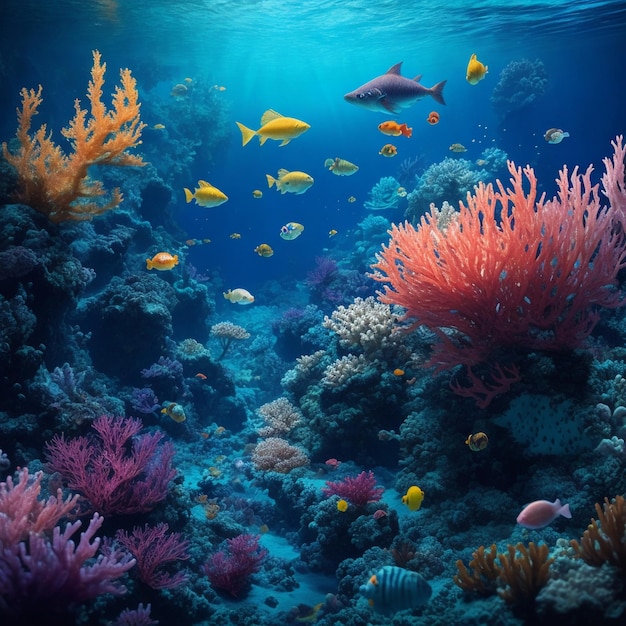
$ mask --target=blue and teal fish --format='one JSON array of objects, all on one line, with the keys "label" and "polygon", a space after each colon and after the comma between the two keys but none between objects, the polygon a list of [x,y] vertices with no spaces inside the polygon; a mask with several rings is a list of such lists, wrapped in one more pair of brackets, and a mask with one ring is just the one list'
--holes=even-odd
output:
[{"label": "blue and teal fish", "polygon": [[424,604],[430,599],[432,592],[431,586],[419,573],[394,566],[384,566],[368,580],[368,582],[360,587],[360,593],[369,600],[369,604],[377,611],[386,615],[399,611],[416,608]]},{"label": "blue and teal fish", "polygon": [[447,81],[441,81],[429,89],[419,83],[421,75],[412,80],[401,75],[401,62],[393,66],[384,74],[375,78],[353,91],[345,95],[344,99],[348,102],[370,110],[397,114],[399,109],[406,108],[426,96],[430,96],[440,104],[445,105],[443,94],[443,89]]}]

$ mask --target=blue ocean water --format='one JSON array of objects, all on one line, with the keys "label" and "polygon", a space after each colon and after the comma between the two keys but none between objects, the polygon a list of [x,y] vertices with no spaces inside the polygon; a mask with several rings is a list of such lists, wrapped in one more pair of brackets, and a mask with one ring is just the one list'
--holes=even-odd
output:
[{"label": "blue ocean water", "polygon": [[[243,623],[387,624],[358,600],[358,589],[380,565],[390,546],[433,584],[435,602],[399,615],[394,623],[453,624],[549,623],[550,619],[609,621],[599,600],[581,604],[509,605],[494,592],[488,599],[468,603],[451,580],[457,558],[468,562],[478,545],[537,542],[579,539],[597,503],[623,492],[624,436],[614,412],[624,404],[616,376],[623,374],[624,319],[614,312],[581,356],[524,354],[537,386],[525,377],[512,402],[482,412],[468,399],[452,398],[447,379],[438,383],[422,367],[431,337],[405,355],[374,359],[379,374],[331,395],[321,382],[323,367],[300,387],[284,383],[301,355],[327,348],[325,367],[351,350],[322,328],[322,318],[381,287],[366,278],[390,224],[419,219],[425,208],[411,209],[411,194],[425,184],[427,169],[448,159],[461,160],[485,183],[510,178],[503,163],[485,171],[485,150],[494,149],[520,166],[533,166],[541,193],[554,197],[559,168],[594,165],[596,183],[615,137],[626,130],[625,96],[626,9],[622,1],[496,1],[238,0],[5,0],[0,8],[0,142],[15,136],[21,89],[42,86],[44,101],[33,124],[45,123],[55,142],[69,150],[60,132],[74,114],[75,98],[84,104],[95,49],[107,64],[104,100],[108,105],[121,68],[129,68],[137,81],[144,132],[136,152],[151,164],[145,170],[92,168],[108,188],[120,186],[125,199],[119,208],[84,225],[50,226],[50,240],[67,267],[93,268],[96,278],[73,288],[59,263],[47,261],[46,272],[66,277],[39,291],[32,268],[20,275],[8,259],[0,280],[3,328],[0,443],[13,465],[45,469],[45,444],[54,434],[85,435],[95,412],[131,414],[131,389],[145,386],[188,410],[184,429],[157,410],[144,414],[145,425],[164,430],[176,446],[180,493],[150,515],[108,520],[105,534],[163,520],[191,542],[188,585],[170,592],[154,591],[133,578],[128,595],[97,608],[85,602],[60,619],[66,623],[110,623],[121,609],[152,602],[152,617],[168,625],[177,616],[184,624]],[[250,447],[256,443],[260,405],[287,396],[308,422],[294,438],[312,457],[308,474],[273,474],[269,478],[250,462]],[[247,596],[236,602],[210,589],[201,566],[209,554],[242,531],[255,533],[268,528],[261,542],[281,564],[268,565]],[[429,88],[445,79],[445,106],[428,96],[393,115],[349,105],[342,96],[401,62],[403,75]],[[320,495],[325,482],[371,470],[384,486],[385,529],[377,536],[370,525],[375,506],[344,527],[334,504]],[[565,443],[558,454],[515,436],[520,418],[534,414],[558,416],[556,429],[571,428],[575,438],[614,442],[617,453],[598,453],[578,462]],[[140,307],[158,306],[129,283],[147,272],[144,259],[162,251],[177,253],[181,262],[173,271],[158,273],[173,307],[151,326],[154,317],[117,319],[109,312],[136,297]],[[255,138],[244,146],[236,121],[256,130],[268,108],[309,123],[310,129],[284,146]],[[514,525],[518,509],[531,500],[573,499],[574,520],[561,519],[543,532]],[[139,376],[161,358],[175,359],[184,339],[194,339],[212,350],[197,372],[219,381],[202,390],[191,358],[182,374]],[[529,101],[494,104],[494,91],[519,61],[540,72],[545,83],[540,90],[522,75],[515,81]],[[223,362],[209,328],[222,320],[247,327],[252,347],[233,347]],[[15,256],[50,225],[35,221],[18,237],[9,218],[4,218],[0,252]],[[314,185],[301,195],[279,193],[266,182],[281,169],[304,171],[314,177]],[[447,443],[466,439],[471,430],[488,430],[495,451],[491,457],[468,458],[463,444],[448,455]],[[194,189],[204,179],[227,194],[229,201],[212,209],[185,202],[184,187]],[[373,188],[385,177],[395,178],[394,208],[368,211]],[[347,277],[320,296],[313,275],[325,261]],[[425,509],[409,512],[399,499],[414,480],[426,487]],[[256,299],[250,308],[230,304],[221,293],[234,288],[247,288]],[[324,162],[339,157],[359,166],[352,176],[333,176]],[[473,53],[489,70],[475,86],[466,81],[466,68]],[[408,124],[413,136],[385,136],[377,128],[386,119]],[[4,166],[0,194],[7,216],[15,180]],[[292,221],[304,225],[304,234],[291,242],[280,238],[280,227]],[[11,591],[0,569],[0,610],[10,616]],[[560,143],[548,143],[543,135],[554,127],[569,133]],[[223,511],[210,521],[201,505],[209,497]],[[227,459],[213,483],[205,471],[221,455]],[[432,197],[456,206],[473,184],[451,197]],[[532,424],[529,428],[538,437],[554,437],[553,430]],[[324,461],[336,457],[344,467],[334,476]],[[253,250],[265,242],[275,253],[264,259]],[[602,402],[612,418],[589,417]],[[199,439],[223,426],[228,438]],[[614,590],[611,600],[624,611],[624,594]],[[388,142],[398,153],[389,159],[379,153]],[[425,530],[415,520],[431,507]],[[427,123],[431,110],[441,115],[438,124]],[[282,576],[295,584],[287,588],[275,580]],[[297,323],[284,315],[297,307]]]}]

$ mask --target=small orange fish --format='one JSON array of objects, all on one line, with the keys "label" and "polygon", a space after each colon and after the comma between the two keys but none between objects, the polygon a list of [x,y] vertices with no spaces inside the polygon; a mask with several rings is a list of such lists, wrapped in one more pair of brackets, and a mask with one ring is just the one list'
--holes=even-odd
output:
[{"label": "small orange fish", "polygon": [[427,122],[432,125],[434,125],[438,123],[440,119],[440,116],[438,112],[434,111],[433,111],[431,112],[430,112],[427,118]]},{"label": "small orange fish", "polygon": [[195,377],[201,380],[206,380],[207,378],[208,377],[204,374],[199,372],[199,373],[196,374]]},{"label": "small orange fish", "polygon": [[155,269],[161,271],[165,271],[173,269],[178,263],[178,255],[172,255],[166,252],[160,252],[155,254],[152,259],[146,259],[146,265],[148,270]]},{"label": "small orange fish", "polygon": [[394,145],[390,144],[385,144],[378,153],[386,157],[393,157],[397,155],[397,149]]},{"label": "small orange fish", "polygon": [[393,370],[393,373],[394,375],[399,377],[404,376],[405,372],[404,370],[400,368],[397,368]]},{"label": "small orange fish", "polygon": [[378,127],[379,131],[386,135],[393,136],[398,136],[402,135],[408,138],[412,137],[412,128],[408,127],[406,123],[400,124],[392,120],[388,120],[379,124]]},{"label": "small orange fish", "polygon": [[203,439],[207,439],[211,437],[210,433],[205,432],[201,432],[200,435]]}]

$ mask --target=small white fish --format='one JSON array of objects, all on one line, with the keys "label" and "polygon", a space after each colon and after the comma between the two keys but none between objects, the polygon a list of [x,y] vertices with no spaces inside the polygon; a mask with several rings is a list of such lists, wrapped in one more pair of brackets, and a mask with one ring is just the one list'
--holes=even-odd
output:
[{"label": "small white fish", "polygon": [[224,298],[228,300],[232,303],[235,303],[241,305],[246,305],[250,304],[254,302],[254,296],[250,292],[245,289],[241,288],[237,288],[223,293]]}]

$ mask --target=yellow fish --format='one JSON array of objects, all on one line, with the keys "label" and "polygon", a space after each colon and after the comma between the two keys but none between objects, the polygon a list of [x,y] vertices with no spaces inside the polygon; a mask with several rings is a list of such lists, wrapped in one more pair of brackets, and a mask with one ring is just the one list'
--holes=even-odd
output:
[{"label": "yellow fish", "polygon": [[252,194],[255,199],[259,199],[262,198],[263,194],[261,190],[255,189],[257,190],[253,190]]},{"label": "yellow fish", "polygon": [[242,234],[234,232],[232,233],[231,233],[229,237],[232,239],[240,239]]},{"label": "yellow fish", "polygon": [[336,235],[338,231],[335,229],[331,229],[328,234],[330,238]]},{"label": "yellow fish", "polygon": [[176,422],[180,423],[181,422],[185,421],[186,417],[184,410],[182,406],[176,403],[172,402],[165,402],[161,411],[161,413],[167,415]]},{"label": "yellow fish", "polygon": [[336,505],[338,510],[341,512],[346,512],[349,507],[348,503],[345,499],[341,499],[339,500],[338,500]]},{"label": "yellow fish", "polygon": [[406,505],[411,511],[417,511],[421,506],[424,497],[424,493],[419,487],[414,485],[410,487],[407,492],[402,498],[402,503]]},{"label": "yellow fish", "polygon": [[352,203],[356,201],[356,198],[353,196],[351,196],[347,199],[349,203]]},{"label": "yellow fish", "polygon": [[228,300],[232,303],[235,303],[241,305],[246,305],[250,304],[254,302],[254,296],[250,292],[245,289],[241,288],[237,288],[223,293],[224,298]]},{"label": "yellow fish", "polygon": [[267,139],[281,141],[280,147],[286,145],[293,139],[298,137],[309,129],[310,125],[296,118],[286,117],[271,109],[265,111],[261,118],[261,127],[255,131],[236,121],[236,123],[242,134],[242,145],[244,146],[255,136],[259,136],[260,145],[263,145]]},{"label": "yellow fish", "polygon": [[256,247],[254,250],[258,255],[262,257],[267,258],[271,257],[274,253],[273,249],[267,244],[263,243]]},{"label": "yellow fish", "polygon": [[198,188],[192,193],[188,188],[184,188],[187,203],[190,203],[194,198],[198,205],[209,208],[215,207],[220,205],[227,201],[228,197],[221,191],[206,181],[200,180],[198,183]]},{"label": "yellow fish", "polygon": [[277,189],[282,194],[287,192],[299,195],[307,191],[313,185],[314,180],[310,175],[300,171],[290,171],[282,168],[278,170],[278,177],[277,179],[270,175],[266,174],[267,181],[270,188],[275,184]]},{"label": "yellow fish", "polygon": [[457,153],[462,153],[467,151],[467,149],[462,144],[458,143],[453,143],[449,148],[450,151]]},{"label": "yellow fish", "polygon": [[153,126],[153,129],[157,130],[161,130],[165,129],[165,125],[161,123],[158,123]]},{"label": "yellow fish", "polygon": [[160,252],[155,254],[152,259],[146,259],[146,265],[148,270],[156,269],[154,270],[164,271],[173,269],[179,263],[178,255],[172,255],[166,252]]},{"label": "yellow fish", "polygon": [[282,239],[289,241],[293,240],[300,236],[304,229],[304,225],[294,222],[290,222],[283,226],[282,226],[279,234]]},{"label": "yellow fish", "polygon": [[477,433],[468,435],[465,444],[469,446],[472,451],[480,451],[486,448],[488,444],[488,436],[483,432],[479,432]]},{"label": "yellow fish", "polygon": [[330,158],[325,160],[324,166],[330,170],[334,174],[340,176],[349,176],[355,173],[359,168],[358,166],[344,159],[336,158],[334,159]]},{"label": "yellow fish", "polygon": [[466,76],[466,80],[472,85],[476,85],[479,81],[483,79],[488,72],[488,67],[479,61],[476,54],[472,54],[469,61],[467,68]]}]

